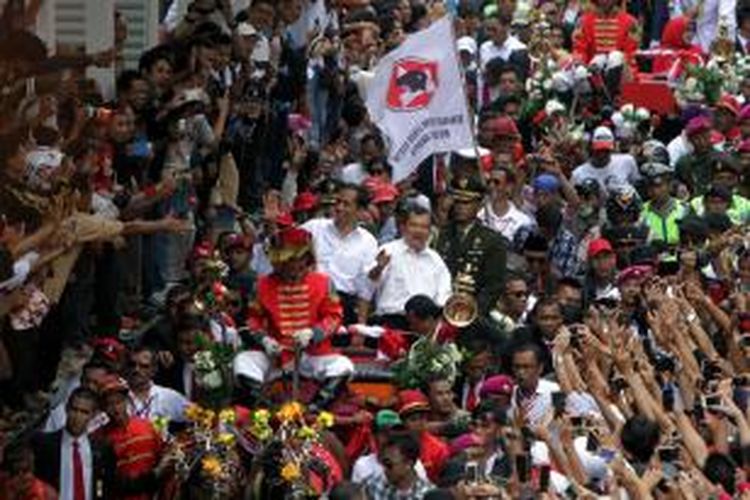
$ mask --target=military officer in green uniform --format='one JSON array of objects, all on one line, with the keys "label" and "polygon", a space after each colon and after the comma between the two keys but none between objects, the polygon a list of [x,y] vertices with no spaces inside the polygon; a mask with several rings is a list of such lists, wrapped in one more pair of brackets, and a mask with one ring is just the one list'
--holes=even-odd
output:
[{"label": "military officer in green uniform", "polygon": [[447,226],[441,230],[434,248],[443,258],[454,280],[454,287],[460,282],[459,290],[473,294],[477,301],[480,315],[487,314],[495,305],[502,292],[506,270],[507,241],[501,234],[483,225],[476,217],[483,203],[486,187],[478,176],[453,178],[449,193],[452,198],[451,216]]}]

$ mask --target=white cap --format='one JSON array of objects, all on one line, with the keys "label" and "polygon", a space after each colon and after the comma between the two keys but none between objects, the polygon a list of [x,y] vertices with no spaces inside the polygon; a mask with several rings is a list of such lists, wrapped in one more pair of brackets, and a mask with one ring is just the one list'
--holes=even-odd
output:
[{"label": "white cap", "polygon": [[258,32],[253,25],[247,22],[242,22],[237,25],[235,30],[235,34],[239,36],[255,36]]},{"label": "white cap", "polygon": [[615,138],[610,128],[603,126],[598,126],[594,131],[591,141],[592,147],[595,149],[610,149],[610,150],[614,148]]},{"label": "white cap", "polygon": [[466,148],[454,151],[455,154],[460,157],[466,159],[477,159],[477,152],[480,158],[484,157],[487,155],[491,154],[491,150],[481,147],[475,148]]},{"label": "white cap", "polygon": [[477,44],[473,37],[468,36],[464,36],[457,40],[457,49],[459,52],[463,51],[467,51],[472,54],[476,54],[477,50]]}]

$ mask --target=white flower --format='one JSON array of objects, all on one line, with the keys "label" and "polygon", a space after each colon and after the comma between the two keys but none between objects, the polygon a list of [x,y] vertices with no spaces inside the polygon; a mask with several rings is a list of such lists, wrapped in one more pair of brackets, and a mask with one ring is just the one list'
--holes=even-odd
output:
[{"label": "white flower", "polygon": [[223,382],[221,374],[218,370],[214,370],[201,376],[199,380],[201,386],[210,389],[215,389],[220,388],[223,384]]},{"label": "white flower", "polygon": [[547,91],[551,90],[552,88],[552,80],[548,78],[549,79],[545,79],[542,83],[542,88]]},{"label": "white flower", "polygon": [[720,62],[717,58],[713,58],[706,64],[706,68],[710,70],[714,70],[719,68]]},{"label": "white flower", "polygon": [[543,95],[540,90],[534,89],[529,94],[529,98],[532,100],[538,100],[543,99]]},{"label": "white flower", "polygon": [[585,66],[579,66],[577,68],[576,66],[574,73],[574,77],[575,81],[579,81],[588,79],[589,75],[589,73]]},{"label": "white flower", "polygon": [[557,92],[563,93],[569,91],[573,85],[573,81],[570,74],[566,72],[557,72],[552,75],[552,88]]},{"label": "white flower", "polygon": [[695,91],[698,85],[698,79],[694,77],[690,77],[686,79],[684,86],[684,91],[687,93],[691,93]]},{"label": "white flower", "polygon": [[646,121],[650,119],[650,112],[646,108],[640,107],[636,110],[636,118],[640,121]]},{"label": "white flower", "polygon": [[607,66],[607,54],[598,54],[589,62],[589,67],[595,70],[600,71]]},{"label": "white flower", "polygon": [[635,112],[635,108],[633,104],[629,103],[624,105],[620,108],[620,112],[624,115],[630,115],[634,113]]},{"label": "white flower", "polygon": [[623,66],[624,62],[624,56],[622,52],[618,51],[610,52],[608,57],[607,62],[606,68],[609,70],[617,68]]},{"label": "white flower", "polygon": [[546,103],[545,108],[545,115],[550,116],[558,112],[565,112],[565,106],[561,103],[555,99],[551,99]]},{"label": "white flower", "polygon": [[215,362],[212,353],[209,351],[200,351],[195,354],[194,361],[195,367],[197,371],[204,372],[210,372],[216,368]]},{"label": "white flower", "polygon": [[541,71],[537,71],[532,75],[532,79],[537,81],[542,79],[543,77],[543,75]]},{"label": "white flower", "polygon": [[625,122],[625,117],[623,116],[623,112],[616,112],[611,115],[611,120],[614,126],[617,128],[624,126]]},{"label": "white flower", "polygon": [[533,81],[532,79],[527,79],[525,83],[525,89],[527,93],[530,93],[533,89],[534,86]]}]

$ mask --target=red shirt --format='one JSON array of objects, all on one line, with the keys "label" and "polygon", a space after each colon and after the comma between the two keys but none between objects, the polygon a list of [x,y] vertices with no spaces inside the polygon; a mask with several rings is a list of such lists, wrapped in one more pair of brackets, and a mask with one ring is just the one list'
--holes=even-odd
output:
[{"label": "red shirt", "polygon": [[311,355],[319,355],[330,354],[333,350],[329,339],[342,323],[343,309],[327,275],[316,272],[308,272],[298,283],[288,283],[281,281],[276,274],[261,277],[258,282],[256,300],[249,308],[248,325],[251,332],[261,332],[270,335],[284,347],[294,349],[293,332],[309,328],[321,332],[326,339],[307,348],[306,352]]},{"label": "red shirt", "polygon": [[638,24],[635,18],[625,12],[621,11],[609,16],[594,12],[587,12],[581,17],[579,26],[574,34],[573,47],[574,55],[587,64],[598,54],[608,54],[615,51],[619,51],[623,53],[626,62],[634,72],[636,68],[634,57],[639,45],[639,33]]},{"label": "red shirt", "polygon": [[421,434],[421,450],[420,457],[429,478],[432,482],[436,482],[439,478],[441,472],[446,462],[450,456],[450,450],[448,445],[441,439],[426,431]]},{"label": "red shirt", "polygon": [[[117,474],[121,479],[136,478],[151,472],[158,463],[162,449],[162,441],[149,420],[132,417],[125,426],[120,427],[110,424],[97,431],[98,436],[108,441],[113,448],[116,458]],[[125,497],[131,500],[149,499],[152,495],[143,494]]]}]

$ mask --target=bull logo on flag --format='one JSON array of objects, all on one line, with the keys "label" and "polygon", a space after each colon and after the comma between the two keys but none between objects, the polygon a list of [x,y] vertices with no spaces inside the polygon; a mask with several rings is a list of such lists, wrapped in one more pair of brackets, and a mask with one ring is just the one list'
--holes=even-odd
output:
[{"label": "bull logo on flag", "polygon": [[438,87],[438,66],[437,62],[414,58],[407,58],[396,61],[393,65],[386,101],[388,108],[397,111],[412,111],[428,107]]}]

